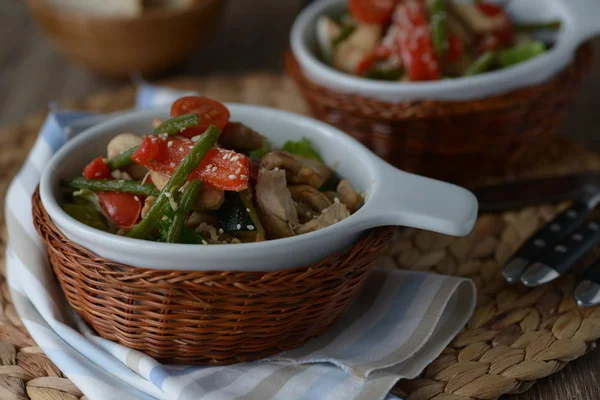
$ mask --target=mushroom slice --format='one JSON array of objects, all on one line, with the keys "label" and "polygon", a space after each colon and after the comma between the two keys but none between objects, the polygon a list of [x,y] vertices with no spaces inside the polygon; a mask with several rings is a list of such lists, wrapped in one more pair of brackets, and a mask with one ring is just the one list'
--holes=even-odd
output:
[{"label": "mushroom slice", "polygon": [[262,169],[259,173],[258,181],[255,188],[256,194],[256,202],[261,215],[261,219],[269,237],[273,239],[294,236],[293,227],[298,226],[298,216],[290,193],[287,187],[285,172],[281,170],[278,171]]},{"label": "mushroom slice", "polygon": [[350,213],[345,205],[340,202],[334,202],[331,206],[324,210],[321,215],[305,224],[298,227],[295,231],[296,234],[302,234],[319,230],[336,223],[350,216]]},{"label": "mushroom slice", "polygon": [[297,202],[301,202],[309,205],[312,209],[317,211],[317,214],[320,213],[331,205],[332,203],[326,195],[313,187],[309,185],[295,185],[293,186],[288,186],[288,190],[289,190],[293,200]]},{"label": "mushroom slice", "polygon": [[144,218],[151,208],[154,203],[156,199],[156,197],[154,196],[149,196],[145,198],[144,205],[141,211],[141,218]]},{"label": "mushroom slice", "polygon": [[340,201],[346,205],[350,213],[354,213],[358,208],[362,202],[362,198],[354,189],[348,180],[342,179],[339,183],[337,187],[337,191]]},{"label": "mushroom slice", "polygon": [[165,187],[169,180],[169,177],[159,172],[154,171],[150,171],[150,177],[152,181],[152,183],[160,192]]},{"label": "mushroom slice", "polygon": [[336,48],[333,58],[333,65],[338,69],[351,74],[355,74],[358,66],[363,59],[373,51],[382,38],[382,29],[379,25],[359,24],[352,34],[348,38]]},{"label": "mushroom slice", "polygon": [[264,146],[265,142],[265,138],[261,134],[249,127],[239,122],[229,122],[219,138],[219,141],[223,147],[240,152],[245,152],[258,149]]},{"label": "mushroom slice", "polygon": [[321,187],[329,178],[332,174],[331,169],[324,164],[317,160],[310,159],[283,151],[275,151],[265,154],[261,159],[261,165],[267,169],[271,170],[277,168],[281,168],[286,170],[286,176],[288,181],[295,184],[308,184],[316,188]]},{"label": "mushroom slice", "polygon": [[317,21],[316,26],[316,37],[322,54],[327,61],[331,62],[333,51],[333,43],[336,38],[340,36],[342,29],[337,23],[327,16],[320,16]]},{"label": "mushroom slice", "polygon": [[225,194],[223,190],[216,189],[206,184],[204,184],[196,200],[194,208],[200,210],[215,210],[219,209],[225,200]]}]

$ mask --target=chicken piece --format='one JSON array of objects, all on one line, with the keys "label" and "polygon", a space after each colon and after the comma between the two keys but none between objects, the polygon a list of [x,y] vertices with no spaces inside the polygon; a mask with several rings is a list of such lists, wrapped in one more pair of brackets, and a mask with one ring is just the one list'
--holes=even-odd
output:
[{"label": "chicken piece", "polygon": [[451,1],[448,4],[450,13],[462,21],[468,29],[477,34],[494,33],[500,31],[503,27],[505,23],[505,19],[503,15],[489,16],[483,13],[475,4]]},{"label": "chicken piece", "polygon": [[225,192],[222,190],[216,189],[208,185],[204,184],[197,198],[195,203],[194,208],[198,210],[215,210],[219,209],[225,200]]},{"label": "chicken piece", "polygon": [[281,168],[286,170],[286,177],[289,182],[296,184],[308,184],[316,188],[320,187],[329,179],[332,174],[331,169],[324,164],[317,160],[310,159],[296,155],[283,151],[275,151],[265,154],[261,159],[261,166],[270,170],[277,168]]},{"label": "chicken piece", "polygon": [[297,214],[299,219],[299,223],[302,224],[306,223],[313,219],[318,214],[317,212],[315,216],[315,212],[313,208],[309,205],[305,203],[301,202],[295,202],[295,206],[297,211]]},{"label": "chicken piece", "polygon": [[141,211],[141,218],[144,218],[154,203],[156,199],[156,197],[154,196],[147,196],[145,200],[144,205]]},{"label": "chicken piece", "polygon": [[219,219],[215,215],[208,213],[197,211],[193,211],[190,215],[186,221],[186,226],[193,229],[197,229],[200,224],[205,223],[209,225],[215,226],[219,226]]},{"label": "chicken piece", "polygon": [[301,202],[307,205],[318,214],[330,206],[332,203],[326,195],[313,187],[309,185],[296,185],[292,186],[288,186],[288,190],[289,190],[293,200],[298,203]]},{"label": "chicken piece", "polygon": [[348,180],[342,179],[339,183],[337,187],[337,191],[340,201],[347,206],[348,210],[352,214],[357,211],[358,208],[362,202],[362,198],[354,189]]},{"label": "chicken piece", "polygon": [[219,143],[225,148],[234,150],[238,152],[245,152],[258,149],[264,146],[265,142],[265,138],[259,133],[244,124],[237,122],[231,122],[227,124],[219,138]]},{"label": "chicken piece", "polygon": [[[141,145],[143,141],[142,137],[129,133],[124,133],[114,137],[109,143],[107,147],[107,159],[112,159],[135,146]],[[144,167],[134,163],[133,163],[122,169],[125,171],[134,179],[138,180],[143,178],[147,171]]]},{"label": "chicken piece", "polygon": [[333,57],[333,65],[340,70],[351,74],[355,74],[358,66],[363,59],[374,50],[381,39],[382,35],[382,27],[378,25],[363,24],[359,24],[351,35],[335,49]]},{"label": "chicken piece", "polygon": [[109,160],[114,158],[135,146],[140,146],[143,142],[143,138],[139,136],[135,135],[131,133],[124,133],[116,136],[108,143],[107,150],[107,157]]},{"label": "chicken piece", "polygon": [[295,229],[295,234],[302,234],[319,230],[336,223],[350,216],[350,213],[345,205],[339,201],[332,203],[332,205],[324,210],[320,216],[302,225]]},{"label": "chicken piece", "polygon": [[278,171],[262,169],[259,173],[258,181],[255,188],[257,207],[261,214],[261,220],[270,239],[274,239],[292,236],[294,235],[293,229],[298,225],[298,216],[290,193],[287,187],[285,172],[281,170]]}]

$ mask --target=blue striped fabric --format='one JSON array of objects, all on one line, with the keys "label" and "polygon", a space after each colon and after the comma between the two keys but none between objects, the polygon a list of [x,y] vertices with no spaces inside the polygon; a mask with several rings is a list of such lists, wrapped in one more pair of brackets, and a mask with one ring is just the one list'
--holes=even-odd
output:
[{"label": "blue striped fabric", "polygon": [[[46,162],[69,138],[86,128],[102,121],[105,117],[85,113],[60,111],[49,116],[29,157],[10,187],[7,197],[5,210],[9,239],[6,255],[8,282],[16,309],[32,337],[55,364],[92,400],[162,399],[177,400],[257,399],[306,400],[398,399],[387,393],[399,378],[414,378],[436,357],[468,320],[475,303],[475,289],[470,281],[455,278],[397,270],[377,269],[369,278],[365,287],[350,307],[326,333],[301,347],[262,361],[222,367],[166,366],[141,353],[98,337],[67,305],[51,274],[43,246],[32,225],[30,199]],[[170,102],[185,93],[143,84],[139,90],[137,100],[140,108],[149,108]]]}]

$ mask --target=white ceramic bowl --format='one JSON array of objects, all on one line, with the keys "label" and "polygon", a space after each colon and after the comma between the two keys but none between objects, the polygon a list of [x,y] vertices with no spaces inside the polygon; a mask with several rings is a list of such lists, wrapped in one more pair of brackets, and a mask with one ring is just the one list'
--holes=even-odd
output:
[{"label": "white ceramic bowl", "polygon": [[380,226],[395,225],[415,227],[455,235],[465,235],[471,231],[477,215],[477,202],[473,194],[460,187],[403,172],[382,161],[358,142],[335,128],[310,118],[273,109],[251,106],[228,104],[233,121],[241,121],[269,138],[273,144],[281,146],[286,140],[307,137],[321,153],[327,164],[335,166],[340,175],[348,179],[358,189],[367,192],[366,204],[352,216],[334,225],[318,231],[294,237],[257,243],[207,246],[159,243],[122,237],[91,228],[70,217],[62,210],[58,201],[61,192],[59,180],[79,175],[88,161],[104,153],[109,140],[119,133],[130,132],[141,135],[150,133],[153,118],[168,118],[168,108],[151,111],[137,111],[128,113],[96,126],[80,134],[61,149],[51,160],[41,178],[40,191],[42,202],[52,220],[67,238],[103,257],[132,266],[160,269],[269,271],[296,267],[316,262],[356,243],[367,229]]},{"label": "white ceramic bowl", "polygon": [[353,93],[388,102],[400,102],[410,100],[472,100],[496,95],[516,89],[531,86],[545,82],[561,71],[572,61],[578,46],[586,40],[600,33],[600,0],[512,0],[507,9],[513,21],[545,21],[557,19],[562,20],[562,28],[555,38],[556,44],[550,51],[530,61],[508,68],[471,77],[429,82],[381,82],[365,79],[340,72],[322,62],[315,56],[316,52],[315,26],[319,16],[337,12],[345,8],[348,0],[320,0],[306,8],[297,18],[292,28],[290,40],[293,53],[297,59],[304,74],[313,81],[328,88],[347,93]]}]

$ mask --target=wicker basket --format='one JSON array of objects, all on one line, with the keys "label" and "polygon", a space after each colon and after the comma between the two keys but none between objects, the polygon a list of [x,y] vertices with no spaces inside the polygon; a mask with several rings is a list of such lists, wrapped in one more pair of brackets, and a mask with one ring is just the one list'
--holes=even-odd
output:
[{"label": "wicker basket", "polygon": [[551,143],[550,137],[555,134],[580,82],[590,69],[593,57],[591,44],[586,44],[579,49],[575,61],[563,72],[547,83],[476,101],[413,101],[394,104],[328,89],[310,80],[303,74],[297,61],[291,52],[286,53],[285,64],[288,75],[292,78],[307,101],[314,116],[338,127],[356,138],[388,162],[404,170],[465,185],[481,182],[487,178],[517,175],[536,163],[546,151]]},{"label": "wicker basket", "polygon": [[364,282],[375,261],[394,231],[391,227],[372,230],[352,248],[328,258],[315,265],[270,273],[226,271],[170,271],[136,268],[116,263],[98,256],[68,240],[51,221],[36,191],[32,199],[34,225],[47,246],[53,270],[70,304],[101,336],[145,353],[165,363],[198,364],[226,364],[256,360],[302,344],[312,337],[322,334],[342,313]]}]

